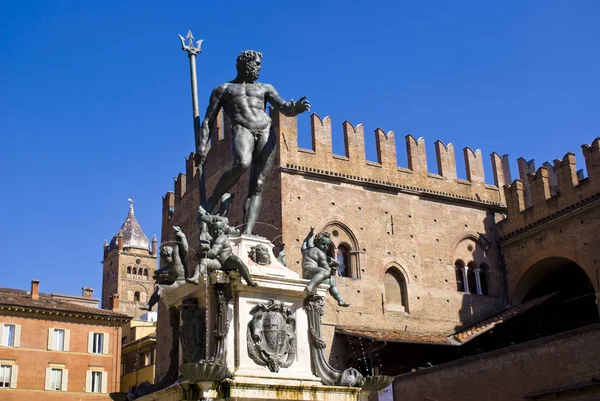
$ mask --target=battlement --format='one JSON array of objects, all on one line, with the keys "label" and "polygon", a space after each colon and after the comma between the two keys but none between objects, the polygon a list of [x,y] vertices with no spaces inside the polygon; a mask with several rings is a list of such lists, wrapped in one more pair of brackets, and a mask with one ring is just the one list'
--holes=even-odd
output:
[{"label": "battlement", "polygon": [[374,130],[377,158],[377,162],[367,161],[365,153],[365,133],[363,124],[354,125],[346,120],[341,124],[345,143],[345,155],[335,155],[332,151],[332,123],[330,117],[321,118],[315,114],[311,115],[310,120],[312,149],[303,149],[298,146],[298,126],[296,117],[287,117],[279,113],[271,113],[275,129],[279,132],[280,142],[280,166],[285,169],[326,175],[354,181],[370,183],[445,197],[462,199],[500,206],[504,204],[504,195],[500,188],[511,181],[507,157],[501,157],[493,152],[491,156],[495,185],[489,185],[484,182],[483,156],[480,149],[463,148],[467,180],[457,179],[457,174],[454,147],[451,143],[446,145],[440,141],[435,141],[435,150],[438,169],[436,173],[427,171],[427,156],[424,138],[416,138],[411,135],[405,136],[408,168],[398,167],[394,130],[387,132],[378,127]]},{"label": "battlement", "polygon": [[595,138],[591,145],[582,145],[582,152],[585,160],[588,177],[583,177],[583,170],[577,170],[575,153],[567,152],[563,158],[554,160],[553,164],[546,162],[535,171],[534,160],[526,161],[522,158],[518,159],[520,177],[504,188],[507,207],[507,218],[499,224],[501,238],[507,238],[572,210],[576,206],[581,206],[596,199],[600,194],[600,138]]},{"label": "battlement", "polygon": [[[386,132],[380,128],[374,129],[377,157],[377,162],[366,160],[364,125],[343,121],[342,126],[345,143],[345,155],[334,155],[332,149],[332,123],[330,117],[321,118],[315,114],[310,115],[310,130],[312,149],[303,149],[298,146],[298,126],[296,117],[288,117],[271,109],[272,126],[278,137],[278,149],[275,166],[292,173],[327,176],[331,179],[352,181],[359,184],[387,187],[394,191],[402,191],[457,200],[487,207],[491,206],[502,212],[505,201],[501,188],[511,182],[507,156],[500,156],[494,152],[491,156],[491,166],[494,178],[494,185],[486,184],[484,180],[483,156],[480,149],[463,148],[467,180],[457,178],[457,172],[454,145],[450,143],[446,145],[439,140],[435,142],[436,173],[428,171],[425,139],[405,136],[408,168],[397,167],[395,131]],[[231,146],[231,124],[221,111],[213,125],[209,152],[204,168],[208,193],[224,170],[232,165]],[[179,174],[175,179],[174,190],[165,195],[163,206],[163,220],[167,221],[184,197],[190,192],[197,193],[198,183],[197,171],[193,152],[186,159],[185,174]]]}]

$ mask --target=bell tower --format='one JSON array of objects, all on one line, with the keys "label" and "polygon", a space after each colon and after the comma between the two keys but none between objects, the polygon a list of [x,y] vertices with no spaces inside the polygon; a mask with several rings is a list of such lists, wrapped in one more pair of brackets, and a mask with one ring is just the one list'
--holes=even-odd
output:
[{"label": "bell tower", "polygon": [[146,312],[139,309],[139,306],[146,303],[154,288],[153,274],[157,267],[157,245],[156,236],[154,236],[151,244],[134,215],[133,202],[130,198],[129,212],[125,221],[110,242],[106,241],[104,245],[102,299],[102,308],[112,308],[111,297],[117,293],[119,297],[119,304],[118,311],[137,319]]}]

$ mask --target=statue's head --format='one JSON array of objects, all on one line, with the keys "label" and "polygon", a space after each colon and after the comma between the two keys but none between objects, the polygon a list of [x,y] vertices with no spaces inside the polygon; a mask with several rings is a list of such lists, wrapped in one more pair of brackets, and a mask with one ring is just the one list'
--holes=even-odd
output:
[{"label": "statue's head", "polygon": [[169,265],[172,263],[173,259],[173,247],[169,246],[163,246],[160,251],[160,256],[162,261]]},{"label": "statue's head", "polygon": [[254,81],[258,79],[262,61],[262,53],[257,51],[251,50],[246,50],[241,52],[237,58],[236,67],[239,76],[245,77],[247,80]]},{"label": "statue's head", "polygon": [[210,231],[210,235],[214,238],[216,238],[221,235],[225,232],[225,226],[223,222],[219,221],[215,221],[215,222],[210,223],[209,229]]},{"label": "statue's head", "polygon": [[331,242],[331,238],[329,233],[327,232],[319,232],[319,233],[315,235],[314,241],[314,245],[321,250],[326,253],[327,253],[328,250]]}]

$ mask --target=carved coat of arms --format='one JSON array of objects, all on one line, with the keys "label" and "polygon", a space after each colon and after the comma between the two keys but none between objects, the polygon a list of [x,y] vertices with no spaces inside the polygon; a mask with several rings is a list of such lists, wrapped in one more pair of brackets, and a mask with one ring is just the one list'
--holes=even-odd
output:
[{"label": "carved coat of arms", "polygon": [[247,342],[248,354],[253,361],[259,365],[268,367],[271,372],[278,372],[281,367],[286,368],[292,365],[295,358],[297,345],[296,336],[296,323],[291,311],[288,307],[284,307],[283,302],[277,302],[270,298],[267,304],[260,304],[255,306],[249,313],[254,317],[248,324],[247,337]]}]

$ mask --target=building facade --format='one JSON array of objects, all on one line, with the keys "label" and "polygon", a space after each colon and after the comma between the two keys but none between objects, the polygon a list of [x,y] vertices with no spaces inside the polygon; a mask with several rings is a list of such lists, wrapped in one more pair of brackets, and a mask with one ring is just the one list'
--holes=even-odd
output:
[{"label": "building facade", "polygon": [[[0,326],[2,342],[0,346],[0,399],[9,401],[33,398],[41,400],[110,400],[109,394],[120,390],[120,343],[122,326],[129,321],[129,317],[113,310],[98,309],[98,300],[92,300],[90,289],[84,289],[84,296],[78,297],[39,293],[39,281],[33,281],[31,290],[0,289]],[[115,303],[118,311],[118,298],[114,298]]]},{"label": "building facade", "polygon": [[[600,187],[597,182],[599,143],[584,147],[589,179],[578,174],[572,154],[535,172],[531,163],[519,160],[520,179],[512,183],[507,157],[491,153],[491,163],[495,183],[485,183],[481,150],[463,149],[466,179],[458,179],[453,145],[435,142],[437,172],[428,172],[424,138],[405,137],[408,168],[397,167],[394,133],[375,130],[377,161],[365,160],[364,127],[344,122],[345,155],[332,154],[332,120],[311,115],[312,149],[298,148],[298,120],[272,111],[273,131],[278,139],[276,160],[263,188],[263,206],[255,233],[285,246],[287,266],[301,274],[301,244],[311,226],[332,233],[331,255],[342,263],[335,279],[343,297],[353,305],[342,309],[328,296],[323,325],[331,364],[337,367],[357,366],[366,374],[405,374],[574,329],[598,322],[598,282],[594,265],[599,248],[591,238],[598,224],[593,206]],[[200,199],[193,153],[186,160],[186,170],[177,177],[174,190],[163,197],[162,241],[173,239],[171,226],[178,225],[188,236],[192,249],[197,246],[198,230],[194,221]],[[222,172],[232,164],[229,122],[221,115],[214,127],[211,147],[204,169],[208,194],[212,191]],[[240,225],[247,187],[247,175],[230,191],[235,195],[228,217],[234,226]],[[169,343],[168,316],[159,310],[158,342]],[[168,365],[168,349],[157,352],[157,377],[161,377]],[[586,309],[570,324],[551,324],[566,319],[580,301]],[[571,222],[570,215],[583,201],[586,205]],[[571,289],[558,286],[566,280],[576,282]],[[559,308],[564,319],[552,319],[552,312]],[[560,214],[559,224],[550,223]],[[192,257],[187,266],[196,266]]]},{"label": "building facade", "polygon": [[144,382],[154,383],[155,371],[156,347],[156,312],[151,312],[144,315],[138,320],[131,320],[123,329],[122,353],[121,358],[122,363],[121,370],[122,374],[121,379],[121,392],[128,393],[131,387]]}]

